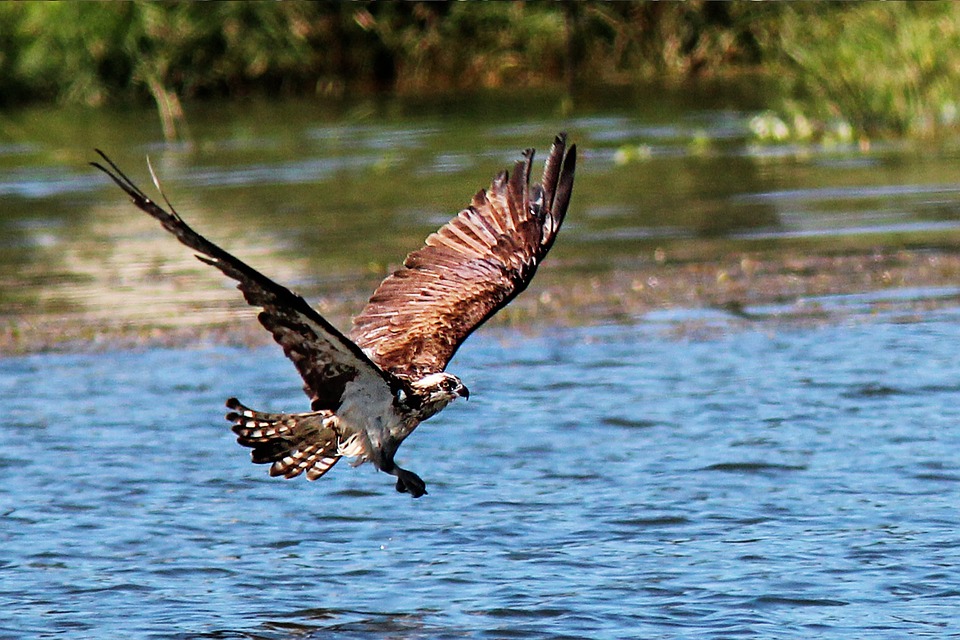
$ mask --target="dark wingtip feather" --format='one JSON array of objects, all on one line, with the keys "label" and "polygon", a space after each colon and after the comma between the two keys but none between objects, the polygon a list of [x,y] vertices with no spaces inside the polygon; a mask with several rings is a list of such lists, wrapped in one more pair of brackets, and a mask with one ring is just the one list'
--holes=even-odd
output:
[{"label": "dark wingtip feather", "polygon": [[562,167],[564,163],[566,147],[566,132],[561,132],[556,135],[545,164],[541,183],[545,193],[546,199],[545,206],[552,211],[555,198],[555,193]]},{"label": "dark wingtip feather", "polygon": [[529,209],[528,190],[529,179],[533,155],[533,149],[526,149],[523,154],[523,159],[516,162],[513,173],[508,176],[508,204],[515,223],[518,227]]},{"label": "dark wingtip feather", "polygon": [[554,198],[554,206],[551,211],[557,219],[559,225],[566,213],[572,192],[577,158],[577,145],[572,145],[567,153],[565,158]]},{"label": "dark wingtip feather", "polygon": [[[543,244],[543,253],[548,252],[555,241],[558,232],[565,218],[572,192],[576,166],[577,146],[573,144],[562,158],[562,163],[558,161],[556,169],[560,172],[557,176],[550,176],[554,181],[552,190],[547,190],[546,183],[544,187],[546,204],[553,221],[552,227]],[[545,180],[547,176],[547,171],[545,167]],[[550,160],[555,159],[552,154]]]},{"label": "dark wingtip feather", "polygon": [[140,199],[150,201],[143,193],[117,166],[101,149],[95,149],[95,152],[109,165],[109,169],[98,162],[89,162],[90,165],[104,173],[136,202]]}]

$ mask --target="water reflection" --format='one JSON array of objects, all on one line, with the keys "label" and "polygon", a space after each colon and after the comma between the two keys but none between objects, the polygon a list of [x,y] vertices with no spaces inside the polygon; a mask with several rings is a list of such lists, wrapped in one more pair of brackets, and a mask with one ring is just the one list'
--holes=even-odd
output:
[{"label": "water reflection", "polygon": [[[495,325],[474,336],[452,364],[475,395],[419,429],[403,451],[436,489],[427,501],[408,501],[368,470],[340,469],[317,484],[273,480],[248,463],[222,418],[222,400],[245,389],[266,409],[294,409],[303,403],[295,373],[274,345],[258,350],[200,347],[0,358],[4,445],[0,459],[0,636],[261,638],[628,637],[771,635],[788,638],[845,638],[866,633],[941,635],[955,620],[960,379],[955,354],[960,305],[955,157],[918,157],[888,149],[807,158],[792,148],[760,155],[740,133],[737,111],[613,104],[564,120],[549,108],[470,105],[470,118],[447,105],[323,111],[315,105],[294,102],[212,110],[193,117],[194,147],[157,146],[152,113],[26,112],[11,115],[5,125],[23,133],[0,147],[0,318],[2,331],[73,331],[181,329],[226,328],[233,337],[245,327],[267,342],[237,292],[156,228],[85,164],[94,145],[107,149],[139,181],[148,184],[142,156],[149,151],[171,199],[194,225],[282,282],[304,290],[342,327],[384,273],[526,146],[544,146],[564,126],[586,151],[568,227],[532,290]],[[620,145],[648,145],[650,156],[617,165]]]},{"label": "water reflection", "polygon": [[[815,253],[868,252],[878,246],[947,248],[960,238],[956,159],[947,154],[924,158],[886,144],[867,151],[836,149],[761,158],[749,136],[748,111],[731,108],[729,95],[717,94],[715,103],[690,104],[668,94],[634,107],[621,96],[590,103],[566,117],[553,117],[555,104],[544,96],[531,103],[499,95],[424,103],[419,101],[323,106],[297,101],[226,106],[198,105],[191,117],[193,145],[157,146],[152,112],[24,111],[10,116],[10,142],[0,150],[0,320],[21,334],[43,326],[115,326],[141,334],[159,326],[221,326],[243,308],[226,285],[165,238],[86,163],[94,146],[105,148],[139,183],[150,184],[143,157],[149,153],[171,199],[192,224],[279,280],[303,291],[345,322],[383,275],[529,145],[545,148],[556,129],[567,129],[584,151],[569,223],[541,278],[555,309],[572,302],[562,296],[564,290],[608,289],[606,299],[586,298],[585,314],[618,315],[610,301],[635,297],[637,283],[651,282],[646,273],[665,263],[722,261],[742,251]],[[676,282],[682,300],[705,291],[709,281]],[[929,269],[923,279],[901,283],[916,290],[946,284]],[[617,161],[624,146],[650,152],[627,162]],[[747,304],[750,300],[700,300],[694,304]],[[720,284],[729,268],[714,268]],[[539,313],[533,304],[517,313]],[[863,286],[851,281],[846,292]],[[86,127],[67,127],[66,119]]]}]

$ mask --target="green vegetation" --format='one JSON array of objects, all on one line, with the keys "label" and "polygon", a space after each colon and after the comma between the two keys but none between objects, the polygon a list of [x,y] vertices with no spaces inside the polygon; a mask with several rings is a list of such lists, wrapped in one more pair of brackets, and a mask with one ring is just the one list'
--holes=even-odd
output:
[{"label": "green vegetation", "polygon": [[817,123],[821,131],[847,123],[857,136],[892,136],[927,137],[958,126],[960,87],[960,4],[949,2],[918,3],[864,3],[845,10],[833,8],[825,18],[822,5],[810,4],[790,5],[782,11],[776,32],[769,40],[766,50],[777,53],[776,64],[785,72],[779,75],[784,105],[779,109],[787,123],[800,118]]},{"label": "green vegetation", "polygon": [[828,139],[849,131],[851,139],[885,136],[927,137],[957,127],[960,74],[960,6],[956,3],[720,3],[698,0],[686,3],[526,2],[505,3],[135,2],[49,2],[0,3],[0,105],[42,101],[96,105],[128,100],[151,100],[157,105],[168,139],[185,134],[181,100],[285,94],[339,96],[353,92],[388,91],[406,93],[549,86],[565,89],[572,95],[599,85],[656,81],[674,84],[745,72],[758,75],[776,89],[779,100],[756,126],[759,140]]}]

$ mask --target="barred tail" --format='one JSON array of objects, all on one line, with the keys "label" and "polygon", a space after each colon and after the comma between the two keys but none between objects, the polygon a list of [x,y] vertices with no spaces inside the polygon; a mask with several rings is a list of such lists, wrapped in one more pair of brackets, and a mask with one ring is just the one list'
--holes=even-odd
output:
[{"label": "barred tail", "polygon": [[251,456],[253,462],[259,464],[272,463],[269,472],[271,476],[296,477],[305,472],[308,480],[316,480],[325,474],[340,458],[340,436],[335,415],[330,410],[296,414],[281,414],[258,412],[245,407],[235,398],[230,398],[225,405],[232,410],[226,414],[226,419],[234,423],[231,430],[237,434],[237,443],[252,449]]}]

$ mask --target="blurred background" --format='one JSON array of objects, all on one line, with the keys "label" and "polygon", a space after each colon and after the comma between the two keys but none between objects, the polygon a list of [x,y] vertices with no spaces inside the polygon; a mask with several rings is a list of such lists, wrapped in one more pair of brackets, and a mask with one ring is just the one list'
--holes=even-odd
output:
[{"label": "blurred background", "polygon": [[453,3],[220,3],[208,6],[191,3],[13,3],[1,9],[0,94],[4,106],[43,103],[94,106],[155,103],[167,140],[188,136],[184,101],[296,96],[330,99],[377,94],[434,96],[450,92],[544,88],[563,92],[568,109],[599,87],[626,87],[650,82],[688,86],[748,75],[766,90],[755,92],[788,126],[772,126],[772,137],[871,137],[877,135],[930,135],[957,125],[956,79],[959,10],[948,3],[904,3],[887,6],[864,3],[835,3],[799,6],[782,3],[714,3],[698,1],[680,4],[579,2],[490,4]]},{"label": "blurred background", "polygon": [[[958,635],[957,599],[960,580],[960,119],[960,3],[750,3],[748,2],[0,2],[0,638],[421,639],[448,638],[940,638]],[[415,501],[395,493],[390,476],[342,464],[317,483],[271,479],[235,441],[223,418],[223,399],[235,395],[260,410],[300,411],[305,405],[298,376],[230,282],[165,233],[90,163],[99,147],[155,199],[147,157],[172,204],[195,229],[308,299],[345,331],[379,281],[528,147],[538,149],[533,176],[558,130],[579,146],[576,184],[565,227],[529,289],[469,340],[450,365],[473,393],[421,427],[405,442],[397,460],[426,479],[431,494]]]},{"label": "blurred background", "polygon": [[376,282],[526,147],[545,148],[561,129],[583,150],[572,214],[545,275],[541,297],[524,300],[513,315],[632,320],[651,308],[718,306],[739,313],[754,303],[794,303],[799,297],[895,285],[930,286],[957,275],[957,150],[960,8],[951,3],[479,3],[131,3],[11,3],[0,6],[0,348],[8,352],[126,333],[135,340],[190,324],[188,333],[221,327],[243,309],[214,273],[207,275],[86,164],[101,147],[137,181],[149,184],[144,158],[150,155],[172,201],[198,227],[313,298],[343,324]]}]

